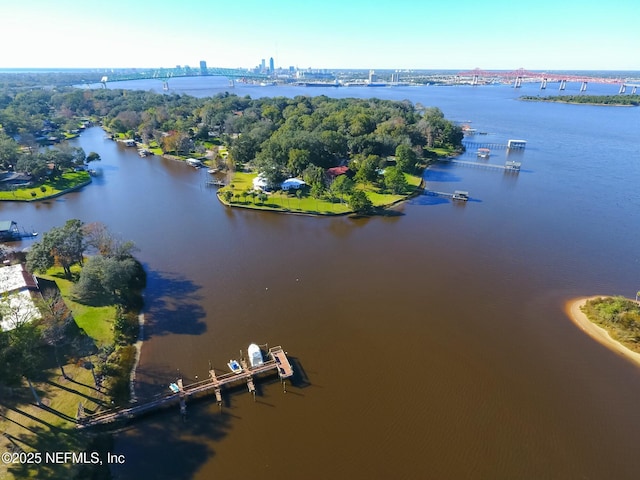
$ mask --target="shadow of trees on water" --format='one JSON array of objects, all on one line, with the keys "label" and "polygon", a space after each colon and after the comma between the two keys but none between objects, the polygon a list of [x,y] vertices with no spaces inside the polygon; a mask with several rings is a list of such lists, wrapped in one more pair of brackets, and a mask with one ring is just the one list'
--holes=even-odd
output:
[{"label": "shadow of trees on water", "polygon": [[147,284],[144,295],[145,307],[145,317],[149,324],[145,326],[145,338],[156,335],[178,334],[183,335],[200,335],[208,329],[204,319],[206,315],[199,301],[203,298],[198,292],[202,287],[183,277],[171,273],[149,270],[145,264],[147,275]]},{"label": "shadow of trees on water", "polygon": [[186,420],[181,417],[177,406],[154,414],[147,419],[139,421],[119,432],[118,453],[125,455],[126,464],[114,467],[114,478],[127,479],[153,478],[158,480],[171,479],[191,479],[207,463],[216,455],[212,444],[221,441],[229,432],[233,419],[238,417],[225,413],[224,408],[221,413],[211,402],[210,397],[188,401]]}]

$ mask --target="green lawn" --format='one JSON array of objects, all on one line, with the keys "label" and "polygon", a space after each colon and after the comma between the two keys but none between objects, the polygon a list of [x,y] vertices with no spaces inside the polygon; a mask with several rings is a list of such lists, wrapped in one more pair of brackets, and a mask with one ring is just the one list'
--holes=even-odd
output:
[{"label": "green lawn", "polygon": [[[42,185],[38,185],[33,187],[17,189],[14,191],[0,191],[0,200],[8,200],[29,201],[40,200],[54,196],[77,187],[92,180],[89,173],[85,171],[72,171],[63,173],[60,177],[46,180]],[[44,187],[44,193],[41,188],[41,187]]]},{"label": "green lawn", "polygon": [[[40,276],[51,281],[55,281],[68,307],[71,311],[77,325],[86,332],[86,334],[93,338],[99,346],[103,346],[112,344],[114,339],[113,324],[116,314],[116,310],[115,306],[102,306],[96,307],[83,304],[77,302],[72,299],[71,290],[73,283],[69,280],[65,279],[61,267],[54,267],[45,274]],[[72,272],[77,273],[81,267],[73,266]]]}]

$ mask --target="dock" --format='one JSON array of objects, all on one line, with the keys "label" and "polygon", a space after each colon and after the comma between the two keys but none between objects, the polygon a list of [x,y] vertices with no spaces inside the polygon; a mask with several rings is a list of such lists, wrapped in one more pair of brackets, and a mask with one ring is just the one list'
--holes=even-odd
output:
[{"label": "dock", "polygon": [[248,366],[246,361],[242,361],[242,371],[238,373],[231,372],[217,375],[214,369],[210,369],[208,379],[184,386],[181,378],[176,381],[177,392],[171,391],[147,402],[127,407],[100,412],[95,414],[78,417],[76,427],[80,429],[110,424],[120,421],[128,421],[155,411],[172,406],[179,405],[181,417],[186,418],[187,404],[188,400],[214,394],[218,404],[222,407],[222,389],[241,383],[246,383],[249,392],[255,394],[256,390],[255,383],[256,377],[276,373],[279,377],[286,392],[285,380],[293,376],[294,371],[286,353],[280,345],[269,349],[267,353],[267,359],[260,365],[253,367]]},{"label": "dock", "polygon": [[500,165],[487,163],[449,159],[446,162],[458,165],[468,166],[488,169],[501,170],[509,172],[519,172],[521,168],[521,162],[510,161],[506,161],[504,165]]},{"label": "dock", "polygon": [[468,150],[479,149],[483,148],[490,149],[525,149],[527,144],[526,140],[513,139],[509,139],[506,144],[498,143],[476,142],[468,142],[462,141],[464,147]]},{"label": "dock", "polygon": [[19,230],[16,222],[9,220],[2,220],[0,223],[0,241],[15,241],[27,238],[32,238],[36,237],[39,233],[32,231],[33,232],[28,232],[24,230]]},{"label": "dock", "polygon": [[222,180],[217,179],[215,180],[208,180],[206,183],[207,186],[215,186],[222,187],[226,185],[224,181]]},{"label": "dock", "polygon": [[444,192],[431,190],[424,189],[424,194],[434,196],[442,197],[457,201],[469,201],[469,192],[467,191],[457,190],[452,193],[448,192]]}]

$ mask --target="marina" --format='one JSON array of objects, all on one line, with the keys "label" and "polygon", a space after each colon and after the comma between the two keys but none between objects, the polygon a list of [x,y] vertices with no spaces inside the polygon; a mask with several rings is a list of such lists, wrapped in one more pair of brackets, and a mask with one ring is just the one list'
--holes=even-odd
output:
[{"label": "marina", "polygon": [[[115,423],[121,421],[128,421],[177,404],[180,408],[180,414],[186,418],[187,400],[206,396],[213,393],[219,406],[222,407],[222,388],[231,387],[237,384],[246,383],[249,392],[256,396],[255,377],[276,373],[283,384],[283,389],[286,394],[286,387],[285,380],[293,376],[294,371],[286,352],[279,346],[269,348],[267,352],[267,360],[255,361],[248,365],[244,358],[239,361],[231,360],[228,365],[232,372],[218,374],[212,367],[209,372],[209,378],[200,382],[184,385],[182,377],[169,384],[169,393],[160,396],[147,402],[128,407],[101,412],[91,415],[85,415],[82,406],[78,409],[77,428],[87,428]],[[258,346],[258,352],[250,347],[250,355],[253,354],[253,358],[261,354]]]}]

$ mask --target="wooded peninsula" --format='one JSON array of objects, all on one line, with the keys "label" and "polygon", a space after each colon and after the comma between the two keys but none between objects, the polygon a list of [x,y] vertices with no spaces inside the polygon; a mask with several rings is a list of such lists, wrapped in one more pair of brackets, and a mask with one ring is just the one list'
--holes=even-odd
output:
[{"label": "wooded peninsula", "polygon": [[640,96],[636,95],[556,95],[552,96],[521,96],[519,100],[530,101],[552,102],[578,104],[617,106],[636,106],[640,105]]},{"label": "wooded peninsula", "polygon": [[[303,181],[294,198],[306,198],[338,205],[334,210],[352,211],[367,212],[375,205],[383,205],[412,192],[420,181],[415,176],[430,158],[462,150],[463,133],[460,127],[447,120],[439,109],[414,105],[410,102],[373,99],[335,99],[324,96],[310,97],[301,96],[252,99],[226,93],[206,98],[138,91],[58,87],[52,89],[22,90],[6,88],[0,92],[0,170],[13,173],[24,173],[34,177],[36,187],[47,178],[52,167],[62,172],[82,164],[90,157],[62,145],[42,154],[37,148],[75,136],[90,124],[100,124],[118,140],[130,139],[146,152],[182,159],[196,158],[215,171],[228,172],[228,187],[219,194],[228,204],[248,206],[247,197],[251,198],[254,207],[265,206],[264,192],[278,192],[284,179],[295,177]],[[231,173],[248,171],[261,178],[266,188],[252,196],[247,186],[238,189]]]}]

